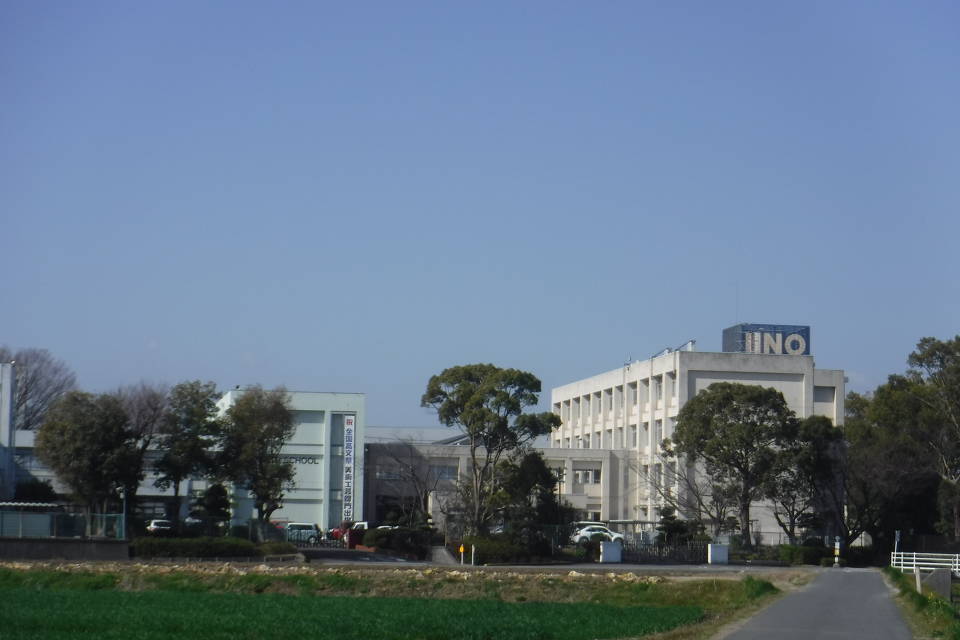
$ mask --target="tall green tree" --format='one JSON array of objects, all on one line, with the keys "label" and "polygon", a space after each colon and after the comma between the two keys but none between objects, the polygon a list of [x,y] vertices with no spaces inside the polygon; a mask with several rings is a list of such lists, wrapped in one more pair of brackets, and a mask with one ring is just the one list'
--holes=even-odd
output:
[{"label": "tall green tree", "polygon": [[117,498],[118,490],[137,482],[142,469],[136,466],[137,455],[136,438],[129,426],[129,418],[120,399],[114,394],[94,394],[72,391],[56,401],[47,413],[46,419],[37,434],[35,446],[38,457],[54,471],[59,479],[69,487],[74,497],[85,505],[90,512],[105,512],[110,501]]},{"label": "tall green tree", "polygon": [[796,543],[798,529],[814,526],[832,531],[836,528],[836,511],[823,494],[839,481],[840,466],[844,463],[843,452],[843,432],[834,426],[831,420],[823,416],[812,416],[800,421],[796,438],[785,442],[778,452],[776,469],[764,485],[764,493],[773,505],[773,516],[792,544]]},{"label": "tall green tree", "polygon": [[923,438],[933,458],[935,467],[943,482],[941,501],[944,523],[955,538],[960,538],[960,334],[949,341],[928,337],[922,338],[908,358],[909,370],[905,378],[911,385],[911,393],[922,408],[916,418],[922,422]]},{"label": "tall green tree", "polygon": [[162,453],[155,465],[156,480],[154,484],[161,489],[173,488],[178,513],[182,497],[180,491],[182,482],[194,475],[215,475],[212,452],[218,427],[216,405],[218,394],[214,383],[196,380],[177,384],[170,392],[166,410],[161,423],[157,447]]},{"label": "tall green tree", "polygon": [[715,485],[728,488],[736,497],[738,515],[745,546],[751,546],[750,529],[750,509],[753,502],[763,497],[763,487],[777,471],[778,451],[796,437],[797,421],[780,392],[774,389],[735,383],[722,382],[713,384],[688,401],[679,412],[673,437],[664,442],[665,448],[671,455],[685,456],[690,462],[702,462],[705,471]]},{"label": "tall green tree", "polygon": [[218,466],[233,483],[249,490],[253,497],[258,519],[261,523],[266,522],[274,511],[282,507],[284,493],[292,488],[295,471],[292,462],[281,457],[282,446],[293,436],[295,429],[287,391],[281,387],[268,391],[258,385],[245,390],[223,416],[220,428]]},{"label": "tall green tree", "polygon": [[505,524],[519,528],[543,525],[567,525],[575,519],[576,511],[571,505],[565,503],[557,494],[558,479],[553,470],[549,468],[541,453],[537,451],[528,451],[516,459],[502,462],[500,470],[501,487],[497,497],[502,505],[501,512]]},{"label": "tall green tree", "polygon": [[525,451],[537,437],[548,433],[560,424],[560,418],[552,413],[523,413],[528,408],[537,404],[542,382],[533,374],[515,369],[503,369],[490,364],[473,364],[453,367],[431,377],[421,400],[421,406],[435,408],[441,424],[461,429],[467,443],[471,465],[468,483],[462,492],[468,514],[467,526],[471,533],[485,533],[496,509],[490,500],[500,486],[496,471],[500,462]]},{"label": "tall green tree", "polygon": [[840,515],[841,535],[849,544],[863,533],[870,535],[876,548],[890,547],[894,529],[932,532],[934,525],[938,476],[923,437],[923,407],[915,395],[912,383],[902,376],[891,376],[886,384],[882,385],[871,395],[847,394],[843,459],[837,485],[825,485],[824,491],[834,511]]}]

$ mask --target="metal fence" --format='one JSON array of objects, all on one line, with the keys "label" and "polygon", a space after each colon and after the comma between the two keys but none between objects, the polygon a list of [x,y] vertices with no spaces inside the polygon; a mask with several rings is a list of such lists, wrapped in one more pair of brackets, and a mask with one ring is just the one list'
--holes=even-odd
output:
[{"label": "metal fence", "polygon": [[692,543],[680,545],[634,544],[628,543],[623,546],[622,557],[625,562],[638,563],[703,564],[707,562],[707,543]]},{"label": "metal fence", "polygon": [[93,514],[89,516],[74,513],[52,512],[0,511],[0,537],[23,538],[100,538],[121,540],[126,538],[126,528],[124,514]]},{"label": "metal fence", "polygon": [[916,573],[920,571],[932,571],[936,569],[950,569],[954,575],[960,577],[960,555],[956,554],[923,553],[901,552],[892,552],[891,557],[891,566],[899,569],[905,573]]}]

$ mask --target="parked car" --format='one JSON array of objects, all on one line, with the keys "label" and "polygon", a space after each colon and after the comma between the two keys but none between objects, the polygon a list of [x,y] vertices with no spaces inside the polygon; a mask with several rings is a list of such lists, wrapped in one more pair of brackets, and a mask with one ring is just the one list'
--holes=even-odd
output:
[{"label": "parked car", "polygon": [[149,521],[146,530],[149,534],[156,535],[172,534],[174,527],[173,522],[169,520],[159,519],[154,519]]},{"label": "parked car", "polygon": [[571,537],[572,544],[584,544],[590,540],[597,534],[601,534],[609,541],[617,542],[622,545],[624,541],[624,536],[607,528],[606,526],[593,524],[577,529]]},{"label": "parked car", "polygon": [[288,523],[285,528],[285,536],[287,541],[296,543],[298,542],[302,543],[315,544],[322,538],[322,533],[317,525],[312,523]]}]

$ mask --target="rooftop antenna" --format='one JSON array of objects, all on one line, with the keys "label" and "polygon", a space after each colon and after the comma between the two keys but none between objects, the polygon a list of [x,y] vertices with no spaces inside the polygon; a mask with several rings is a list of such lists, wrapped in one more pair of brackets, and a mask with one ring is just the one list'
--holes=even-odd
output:
[{"label": "rooftop antenna", "polygon": [[739,323],[739,281],[735,279],[735,325]]}]

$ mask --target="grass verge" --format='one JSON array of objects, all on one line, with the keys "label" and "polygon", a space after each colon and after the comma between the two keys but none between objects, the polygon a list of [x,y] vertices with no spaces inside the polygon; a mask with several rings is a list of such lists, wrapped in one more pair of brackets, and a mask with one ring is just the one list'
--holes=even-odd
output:
[{"label": "grass verge", "polygon": [[898,590],[901,607],[912,627],[923,636],[960,640],[960,617],[951,603],[932,595],[922,595],[916,591],[915,576],[906,575],[899,570],[891,567],[884,567],[883,572]]}]

